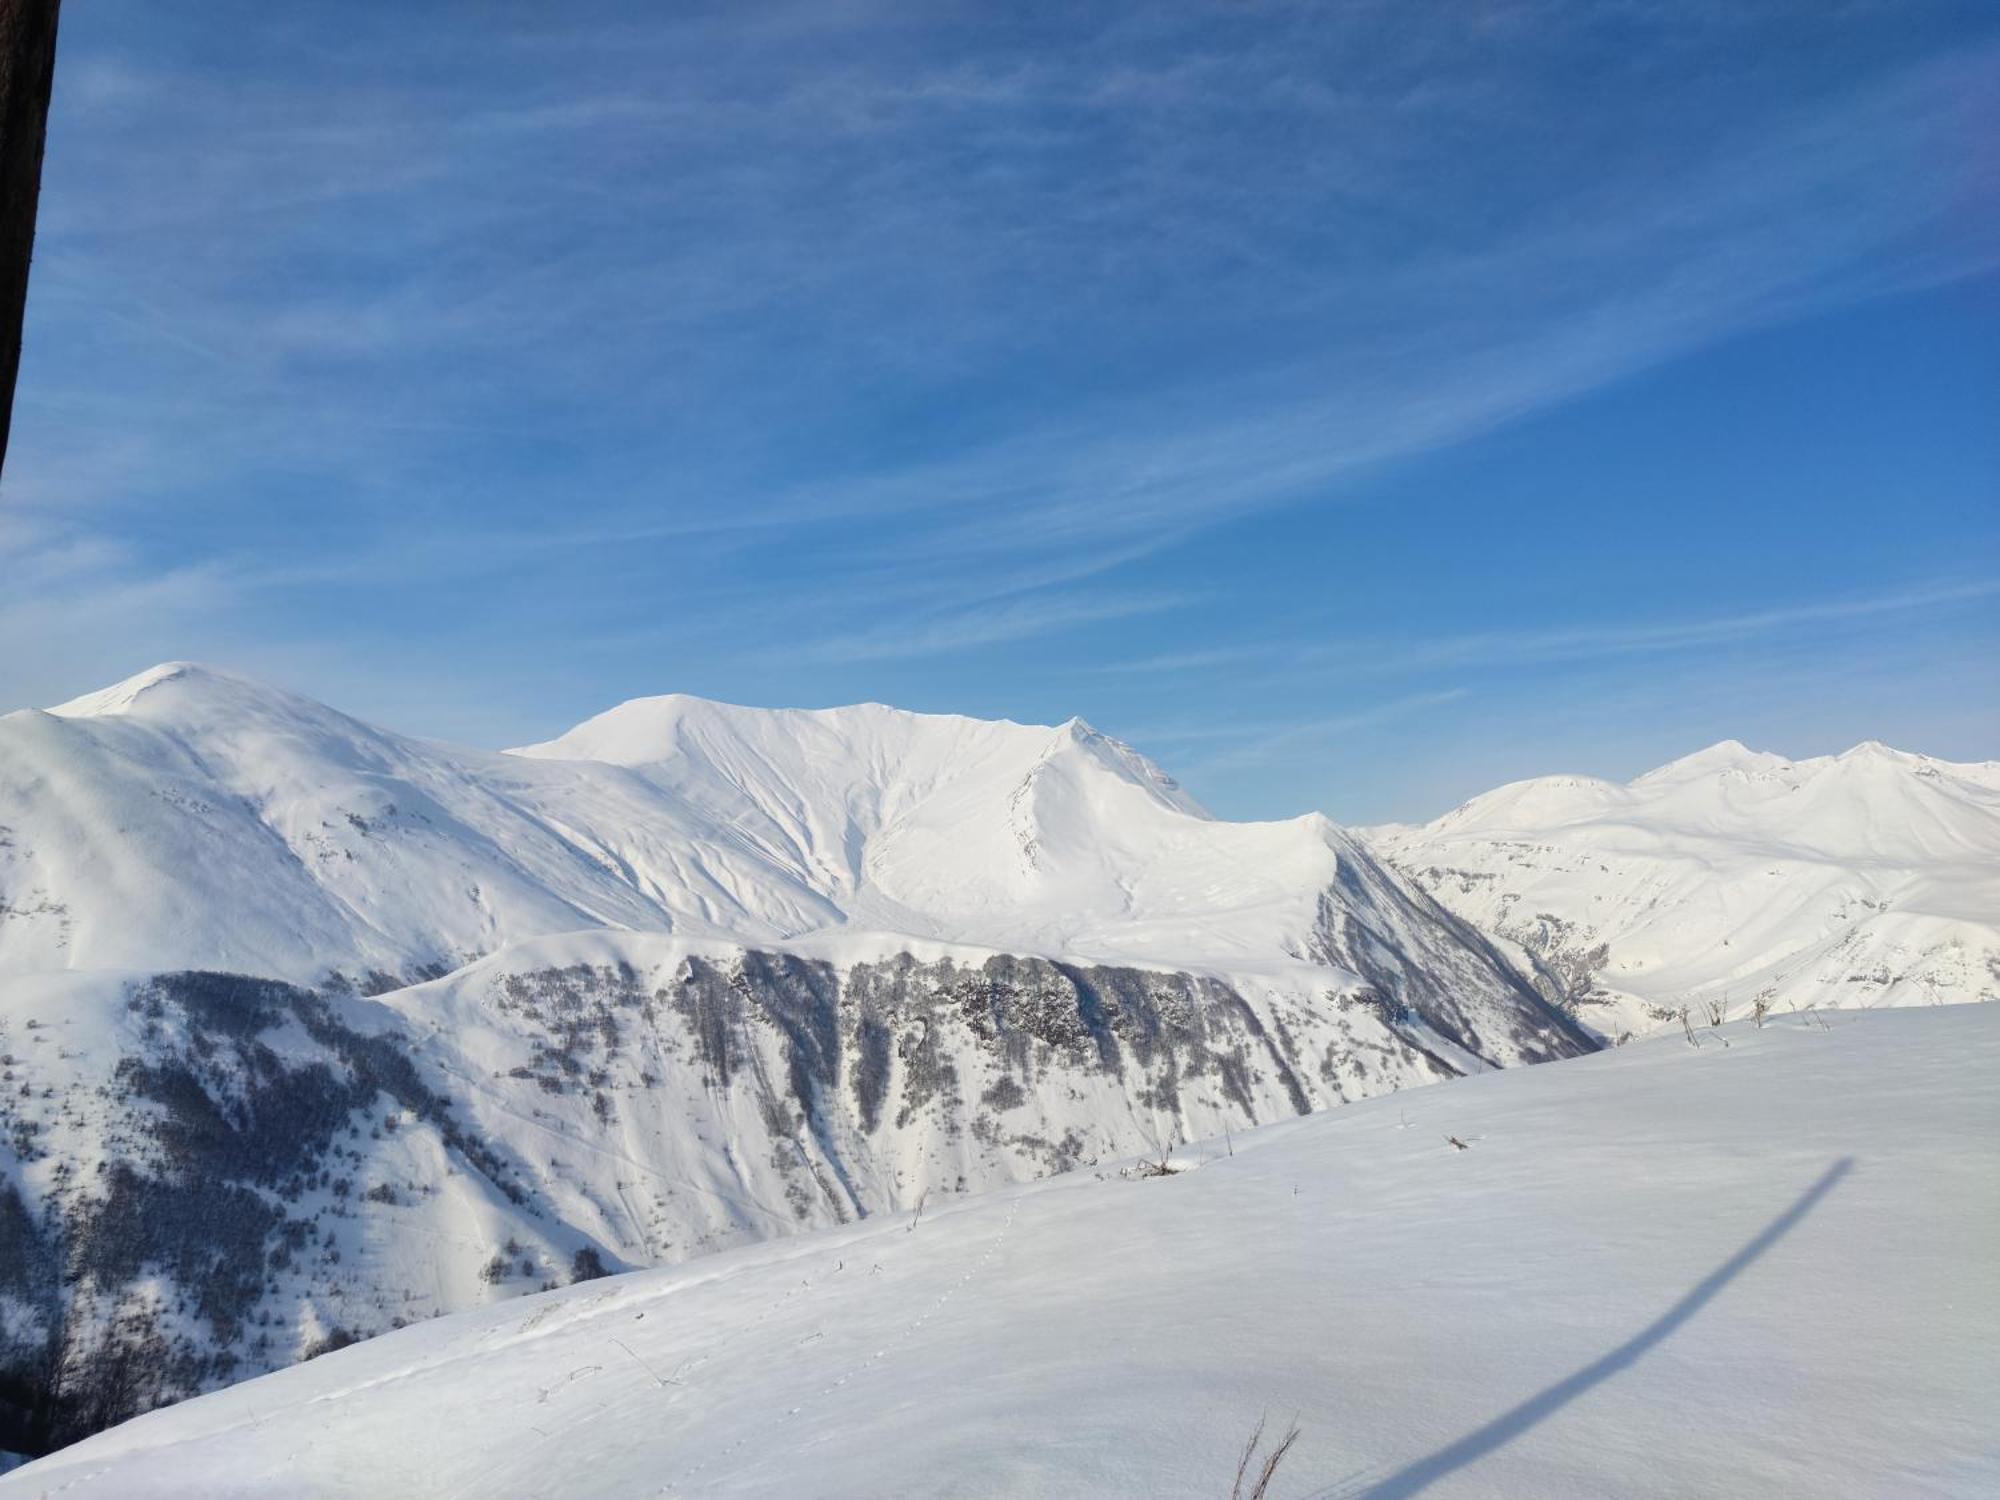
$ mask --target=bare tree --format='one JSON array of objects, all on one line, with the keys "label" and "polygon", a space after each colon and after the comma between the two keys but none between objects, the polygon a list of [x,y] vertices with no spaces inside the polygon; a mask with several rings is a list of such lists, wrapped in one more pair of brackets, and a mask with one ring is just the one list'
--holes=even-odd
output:
[{"label": "bare tree", "polygon": [[17,376],[52,81],[60,0],[0,0],[0,467],[4,467]]}]

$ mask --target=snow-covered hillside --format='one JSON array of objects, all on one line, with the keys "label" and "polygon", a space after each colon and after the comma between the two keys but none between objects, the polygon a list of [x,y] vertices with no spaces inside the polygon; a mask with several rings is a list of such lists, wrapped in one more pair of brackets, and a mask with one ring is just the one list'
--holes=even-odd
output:
[{"label": "snow-covered hillside", "polygon": [[1156,766],[1076,720],[1056,728],[908,713],[875,705],[812,712],[743,709],[686,698],[638,699],[548,744],[505,755],[444,746],[379,730],[317,703],[213,668],[167,664],[53,710],[0,717],[0,970],[233,968],[307,984],[428,977],[528,937],[598,927],[770,942],[835,928],[877,930],[1041,956],[1269,972],[1297,962],[1346,964],[1415,941],[1405,956],[1425,963],[1468,942],[1358,841],[1317,814],[1270,824],[1210,820]]},{"label": "snow-covered hillside", "polygon": [[1209,819],[1153,765],[1077,722],[1050,728],[858,708],[776,713],[673,698],[628,703],[547,746],[500,755],[411,740],[235,675],[178,663],[58,708],[0,718],[0,1426],[44,1443],[346,1340],[550,1284],[843,1222],[1464,1073],[1586,1052],[1590,1039],[1538,996],[1489,942],[1323,817],[1247,826]]},{"label": "snow-covered hillside", "polygon": [[1499,787],[1425,826],[1373,829],[1372,842],[1443,903],[1540,966],[1544,988],[1604,1035],[1653,1030],[1685,1004],[1699,1017],[1711,1002],[1743,1016],[1759,997],[1775,1007],[1910,1005],[2000,999],[2000,763],[1952,764],[1868,742],[1838,756],[1792,761],[1727,741],[1622,785],[1576,776],[1547,777]]},{"label": "snow-covered hillside", "polygon": [[1255,1424],[1301,1429],[1272,1490],[1275,1497],[1803,1495],[1973,1497],[2000,1491],[1993,1390],[2000,1385],[2000,1194],[1993,1079],[2000,1070],[2000,1007],[1958,1007],[1777,1020],[1673,1038],[1364,1104],[1181,1151],[1179,1175],[1138,1181],[1107,1168],[742,1251],[433,1322],[132,1422],[0,1480],[4,1496],[540,1496],[1221,1495]]}]

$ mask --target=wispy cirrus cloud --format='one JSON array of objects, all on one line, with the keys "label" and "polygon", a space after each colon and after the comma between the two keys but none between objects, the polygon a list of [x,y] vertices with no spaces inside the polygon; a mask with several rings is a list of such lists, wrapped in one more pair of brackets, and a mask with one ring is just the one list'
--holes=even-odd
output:
[{"label": "wispy cirrus cloud", "polygon": [[[703,669],[744,697],[931,687],[921,671],[975,651],[1025,677],[1122,660],[1153,681],[1335,664],[1352,643],[1380,670],[1644,656],[1698,645],[1694,627],[1560,620],[1543,630],[1437,629],[1427,643],[1264,640],[1295,610],[1214,540],[1275,513],[1339,503],[1385,471],[1746,332],[2000,266],[2000,33],[1942,0],[1823,7],[1309,4],[1016,14],[865,3],[720,12],[613,5],[590,19],[444,3],[419,15],[292,8],[257,14],[103,0],[67,19],[23,384],[0,514],[35,523],[38,549],[97,562],[105,645],[257,640],[387,674],[417,641],[462,671],[468,700],[493,691],[499,639],[552,675],[587,657],[600,693],[681,686],[656,674]],[[0,700],[26,698],[24,660],[54,661],[90,568],[9,577]],[[1733,625],[1749,635],[1861,618],[1833,614]]]},{"label": "wispy cirrus cloud", "polygon": [[1279,638],[1107,664],[1102,670],[1141,673],[1257,668],[1279,672],[1328,667],[1360,675],[1404,674],[1483,667],[1541,666],[1683,652],[1772,640],[1791,634],[1897,616],[1943,612],[2000,598],[2000,578],[1936,582],[1879,594],[1797,602],[1758,609],[1645,621],[1613,620],[1538,628],[1508,628],[1441,636],[1410,632],[1375,639],[1320,639],[1307,630],[1294,630]]},{"label": "wispy cirrus cloud", "polygon": [[[361,66],[350,37],[318,76],[256,82],[199,64],[98,56],[58,142],[36,289],[51,340],[90,327],[89,344],[138,356],[118,381],[95,359],[43,360],[25,399],[42,405],[11,487],[26,503],[66,506],[74,438],[116,422],[147,459],[96,488],[129,504],[288,471],[343,485],[352,504],[377,505],[494,439],[631,445],[645,458],[550,529],[610,538],[636,518],[717,514],[785,531],[852,519],[922,518],[902,546],[922,562],[1175,534],[1323,492],[1358,469],[1464,437],[1762,320],[1993,265],[2000,224],[1976,206],[1992,162],[1958,149],[2000,84],[2000,52],[1918,61],[1869,85],[1786,99],[1645,139],[1641,163],[1585,154],[1557,133],[1536,51],[1566,21],[1611,75],[1637,66],[1588,34],[1603,16],[1583,5],[1537,7],[1533,27],[1457,15],[1273,14],[1261,29],[1160,20],[1080,27],[1069,50],[1028,33],[968,58],[869,8],[717,67],[713,26],[633,16],[595,38],[531,33],[556,51],[524,89],[516,34],[448,42],[459,66],[383,75]],[[868,451],[822,437],[838,476],[758,474],[749,454],[801,399],[837,412],[858,370],[898,399],[996,367],[1058,374],[1065,415],[1008,390],[941,452]],[[1649,73],[1744,39],[1713,13],[1663,30]],[[1469,196],[1459,133],[1476,123],[1515,182]],[[1108,380],[1061,345],[1069,327],[1122,360],[1178,359]],[[1312,140],[1309,158],[1268,148],[1291,131]]]},{"label": "wispy cirrus cloud", "polygon": [[1539,664],[1688,650],[1767,639],[1811,627],[1874,620],[1881,617],[1941,610],[2000,597],[2000,579],[1947,583],[1865,597],[1851,597],[1687,619],[1490,632],[1412,644],[1397,663],[1409,667],[1459,667],[1482,664],[1532,663]]},{"label": "wispy cirrus cloud", "polygon": [[[1465,699],[1471,691],[1460,686],[1447,689],[1413,693],[1364,705],[1335,714],[1265,720],[1143,727],[1127,731],[1135,741],[1177,750],[1192,746],[1191,766],[1203,773],[1287,757],[1304,747],[1322,746],[1354,732],[1387,724]],[[1200,747],[1218,742],[1230,748],[1205,753]]]},{"label": "wispy cirrus cloud", "polygon": [[785,651],[824,661],[874,661],[948,654],[1043,636],[1086,625],[1161,613],[1187,604],[1187,595],[1101,595],[1039,594],[1033,597],[946,611],[913,620],[846,633],[824,633],[809,642],[787,646]]}]

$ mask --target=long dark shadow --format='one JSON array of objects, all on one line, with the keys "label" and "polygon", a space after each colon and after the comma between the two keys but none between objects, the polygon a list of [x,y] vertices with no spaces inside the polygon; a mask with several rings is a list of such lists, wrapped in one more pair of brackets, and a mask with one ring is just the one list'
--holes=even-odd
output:
[{"label": "long dark shadow", "polygon": [[1599,1383],[1627,1368],[1689,1320],[1720,1291],[1808,1215],[1854,1165],[1853,1157],[1839,1159],[1789,1208],[1650,1325],[1619,1347],[1469,1434],[1376,1483],[1361,1493],[1357,1500],[1397,1500],[1417,1494],[1441,1478],[1472,1463],[1529,1430]]}]

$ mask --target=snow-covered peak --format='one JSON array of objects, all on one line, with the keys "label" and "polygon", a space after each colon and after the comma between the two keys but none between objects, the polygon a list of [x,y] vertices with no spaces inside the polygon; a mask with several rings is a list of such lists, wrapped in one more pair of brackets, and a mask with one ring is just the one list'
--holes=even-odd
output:
[{"label": "snow-covered peak", "polygon": [[1081,750],[1109,771],[1147,789],[1180,812],[1205,815],[1165,772],[1130,747],[1102,734],[1078,716],[1056,726],[909,711],[872,702],[819,709],[747,707],[681,693],[628,699],[547,742],[515,748],[509,754],[540,759],[590,760],[637,768],[702,765],[738,786],[780,774],[791,785],[810,783],[840,790],[847,801],[862,787],[884,792],[891,783],[934,785],[960,774],[1003,764],[1020,774],[1067,751]]},{"label": "snow-covered peak", "polygon": [[[863,926],[976,940],[1042,953],[1070,951],[1085,932],[1126,934],[1115,945],[1124,957],[1140,956],[1129,939],[1139,918],[1178,913],[1183,937],[1210,914],[1189,911],[1197,893],[1241,886],[1243,828],[1216,824],[1158,765],[1077,717],[1053,726],[904,711],[872,703],[823,709],[758,709],[672,695],[623,703],[550,742],[512,752],[521,759],[604,762],[627,767],[682,806],[792,868]],[[1287,849],[1249,862],[1300,895],[1325,883],[1333,866],[1325,843],[1280,835]],[[1193,875],[1220,858],[1208,879]],[[1180,873],[1165,880],[1162,861]]]},{"label": "snow-covered peak", "polygon": [[1925,1003],[1993,997],[2000,963],[2000,767],[1946,762],[1869,741],[1838,754],[1795,761],[1730,740],[1621,784],[1566,776],[1522,782],[1477,797],[1426,826],[1373,829],[1370,839],[1454,911],[1541,960],[1555,986],[1605,1007],[1595,1018],[1605,1030],[1646,1026],[1684,1003],[1761,994],[1799,1003]]},{"label": "snow-covered peak", "polygon": [[[841,928],[1025,954],[1233,973],[1346,962],[1331,912],[1376,902],[1372,924],[1417,946],[1462,941],[1375,864],[1372,854],[1320,817],[1247,825],[1211,819],[1158,765],[1078,718],[1051,726],[907,712],[877,704],[771,711],[674,694],[620,704],[555,740],[503,755],[408,738],[228,671],[171,662],[49,712],[0,719],[0,884],[0,971],[198,965],[314,982],[330,971],[406,975],[546,934],[604,927],[770,943]],[[1511,983],[1488,965],[1480,985]]]},{"label": "snow-covered peak", "polygon": [[1172,840],[1175,827],[1207,816],[1158,766],[1078,719],[1052,726],[909,712],[871,703],[822,709],[759,709],[672,695],[623,703],[552,741],[511,752],[520,759],[604,762],[629,768],[683,806],[788,864],[860,922],[899,930],[1001,941],[996,923],[1010,931],[1006,940],[1051,952],[1058,933],[1127,909],[1138,863]]},{"label": "snow-covered peak", "polygon": [[860,750],[873,743],[899,745],[926,736],[951,737],[979,729],[1014,730],[1045,736],[1053,732],[1049,726],[1024,726],[1005,721],[983,721],[956,715],[919,713],[872,702],[818,709],[751,707],[680,693],[631,698],[593,716],[549,741],[512,749],[506,753],[539,758],[596,760],[633,767],[672,760],[693,745],[710,744],[722,739],[768,740],[775,731]]},{"label": "snow-covered peak", "polygon": [[1807,764],[1816,766],[1826,764],[1849,767],[1875,766],[1911,769],[1928,764],[1949,764],[1935,762],[1928,756],[1895,748],[1877,740],[1870,739],[1859,743],[1845,751]]},{"label": "snow-covered peak", "polygon": [[170,744],[218,753],[225,762],[254,763],[273,773],[299,758],[331,758],[348,765],[380,766],[402,740],[312,698],[240,673],[198,662],[174,661],[156,665],[108,687],[48,709],[48,715],[77,725],[129,725],[128,745],[146,726],[163,732]]},{"label": "snow-covered peak", "polygon": [[[1623,791],[1617,784],[1582,775],[1551,775],[1513,782],[1484,793],[1437,819],[1430,827],[1454,829],[1495,826],[1538,826],[1565,823],[1590,818],[1615,801]],[[1388,834],[1389,828],[1373,830],[1376,837]]]},{"label": "snow-covered peak", "polygon": [[289,694],[233,672],[192,661],[168,661],[151,666],[119,682],[52,707],[46,711],[63,718],[90,718],[136,714],[164,715],[185,711],[192,706],[248,697],[289,698]]},{"label": "snow-covered peak", "polygon": [[[1883,797],[1911,797],[1926,805],[1941,796],[1969,806],[1945,814],[1946,823],[1982,822],[1989,792],[2000,788],[1992,763],[1957,764],[1867,741],[1839,754],[1795,760],[1729,739],[1675,760],[1622,784],[1583,775],[1547,776],[1511,783],[1473,798],[1427,825],[1383,827],[1370,831],[1373,838],[1410,841],[1433,835],[1528,837],[1571,825],[1604,823],[1783,842],[1837,857],[1863,858],[1911,851],[1907,835],[1933,819],[1913,806],[1904,820],[1881,816]],[[1873,803],[1877,816],[1861,816],[1864,805]]]},{"label": "snow-covered peak", "polygon": [[1731,773],[1745,774],[1782,772],[1790,769],[1792,763],[1782,756],[1752,749],[1736,739],[1727,739],[1668,763],[1635,779],[1632,785],[1638,786],[1704,779]]}]

